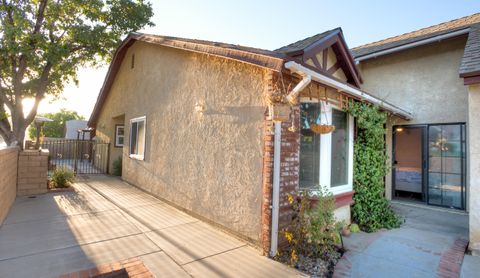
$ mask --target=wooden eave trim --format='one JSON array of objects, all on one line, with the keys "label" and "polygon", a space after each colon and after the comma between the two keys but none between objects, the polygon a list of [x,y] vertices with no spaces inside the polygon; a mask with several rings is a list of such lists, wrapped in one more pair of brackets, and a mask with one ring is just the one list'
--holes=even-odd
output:
[{"label": "wooden eave trim", "polygon": [[464,80],[464,85],[467,85],[480,84],[480,75],[476,75],[478,76],[473,76],[465,77]]},{"label": "wooden eave trim", "polygon": [[480,74],[480,70],[478,71],[473,71],[465,73],[460,74],[459,76],[462,78],[472,77],[479,76]]}]

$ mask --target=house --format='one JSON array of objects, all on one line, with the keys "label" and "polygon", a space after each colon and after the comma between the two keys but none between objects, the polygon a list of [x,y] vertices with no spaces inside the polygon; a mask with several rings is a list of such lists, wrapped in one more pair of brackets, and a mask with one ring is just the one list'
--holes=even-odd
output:
[{"label": "house", "polygon": [[87,124],[88,122],[84,120],[69,120],[65,122],[65,139],[82,139],[89,140],[90,138],[90,133],[86,132],[79,132],[79,130],[84,130],[87,128]]},{"label": "house", "polygon": [[[89,122],[90,127],[95,128],[96,138],[110,143],[110,170],[119,157],[123,158],[122,178],[172,204],[262,247],[265,253],[275,254],[278,241],[278,231],[288,225],[291,214],[291,206],[288,202],[288,194],[320,184],[327,187],[335,195],[337,208],[335,214],[338,220],[350,221],[350,206],[352,202],[354,119],[343,111],[342,106],[349,100],[363,101],[377,105],[397,117],[407,120],[411,118],[410,113],[361,90],[362,79],[343,37],[341,29],[337,28],[272,51],[215,42],[133,33],[128,36],[116,51]],[[335,132],[320,135],[312,132],[309,125],[313,124],[335,124]],[[300,114],[305,116],[300,125]]]},{"label": "house", "polygon": [[387,127],[388,131],[386,139],[389,153],[391,157],[392,172],[386,177],[386,194],[388,199],[407,200],[429,205],[465,210],[469,213],[470,248],[475,254],[480,254],[480,118],[478,114],[480,107],[480,13],[472,15],[354,48],[352,52],[364,82],[361,88],[378,97],[412,112],[412,119],[407,121],[397,117],[390,117]]}]

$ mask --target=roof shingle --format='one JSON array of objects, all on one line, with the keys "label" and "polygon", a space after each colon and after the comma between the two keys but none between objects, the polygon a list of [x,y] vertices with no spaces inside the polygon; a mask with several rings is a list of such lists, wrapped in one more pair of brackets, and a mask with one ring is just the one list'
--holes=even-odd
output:
[{"label": "roof shingle", "polygon": [[336,29],[329,30],[304,39],[298,41],[282,47],[278,49],[275,50],[275,52],[284,53],[286,54],[301,51],[324,38],[333,33],[342,30],[339,28],[334,28]]},{"label": "roof shingle", "polygon": [[442,23],[404,34],[356,47],[351,50],[352,54],[356,58],[377,52],[407,44],[456,31],[467,28],[475,24],[480,23],[480,12],[472,15]]},{"label": "roof shingle", "polygon": [[461,77],[466,77],[476,75],[480,75],[480,24],[476,24],[470,28],[469,36],[466,45],[463,56],[461,61],[459,73]]}]

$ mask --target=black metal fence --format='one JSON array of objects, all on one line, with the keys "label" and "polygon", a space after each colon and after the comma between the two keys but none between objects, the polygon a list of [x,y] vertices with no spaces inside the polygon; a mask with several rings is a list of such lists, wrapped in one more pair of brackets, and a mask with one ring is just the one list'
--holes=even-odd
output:
[{"label": "black metal fence", "polygon": [[58,167],[62,167],[70,169],[76,174],[104,174],[108,172],[109,158],[109,143],[100,142],[92,140],[79,140],[60,139],[56,140],[46,140],[40,144],[42,149],[49,149],[49,173],[53,172]]}]

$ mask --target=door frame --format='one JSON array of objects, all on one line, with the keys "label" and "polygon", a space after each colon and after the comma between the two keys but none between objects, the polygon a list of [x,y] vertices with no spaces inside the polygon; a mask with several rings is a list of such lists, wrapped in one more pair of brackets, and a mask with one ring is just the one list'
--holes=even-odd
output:
[{"label": "door frame", "polygon": [[391,189],[392,199],[395,199],[395,191],[396,171],[394,171],[396,138],[395,131],[398,128],[422,128],[422,198],[421,202],[427,205],[445,208],[450,208],[450,207],[429,203],[428,185],[429,183],[428,171],[429,167],[429,152],[428,148],[429,128],[431,126],[446,125],[462,125],[465,127],[461,131],[460,137],[465,140],[465,152],[462,158],[462,175],[461,179],[462,183],[462,208],[451,208],[453,209],[465,211],[467,206],[467,170],[468,156],[467,150],[468,146],[467,137],[467,126],[465,122],[453,122],[451,123],[433,123],[423,124],[401,125],[396,125],[392,126],[392,157],[391,164],[392,168],[391,172],[392,176],[391,185],[392,183]]},{"label": "door frame", "polygon": [[427,204],[428,204],[428,187],[425,185],[428,184],[428,148],[426,147],[428,144],[428,124],[416,124],[414,125],[398,125],[392,126],[392,166],[392,182],[392,199],[396,198],[395,197],[396,185],[396,172],[394,168],[396,159],[395,149],[396,145],[396,129],[399,128],[408,129],[408,128],[412,129],[417,128],[421,129],[421,137],[422,169],[422,186],[422,198],[421,202]]}]

